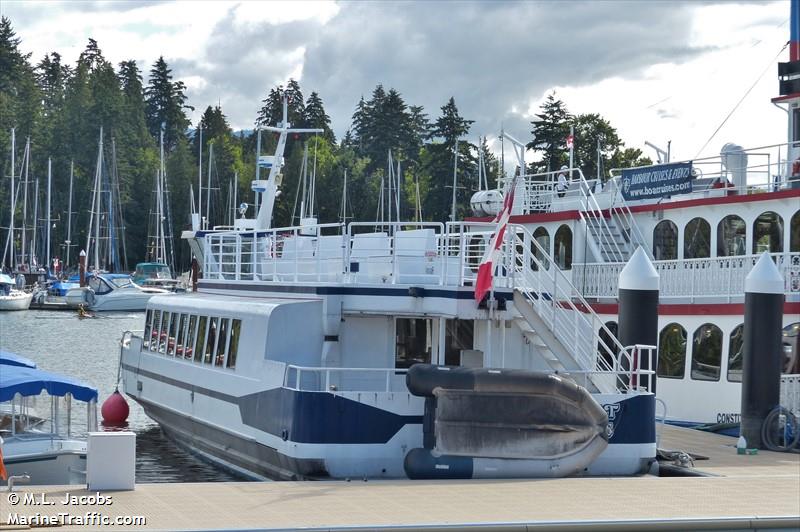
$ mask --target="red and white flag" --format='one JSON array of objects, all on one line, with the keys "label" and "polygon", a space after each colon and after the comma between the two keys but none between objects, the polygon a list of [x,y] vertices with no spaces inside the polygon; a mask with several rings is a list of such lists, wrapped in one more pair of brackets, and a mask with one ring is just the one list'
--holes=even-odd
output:
[{"label": "red and white flag", "polygon": [[572,149],[574,144],[574,135],[571,134],[567,136],[566,141],[566,146],[568,149]]},{"label": "red and white flag", "polygon": [[486,250],[479,266],[475,287],[474,296],[477,303],[481,302],[485,296],[491,289],[493,282],[494,270],[501,256],[501,249],[505,232],[510,218],[514,203],[514,198],[519,175],[515,175],[505,195],[502,209],[498,214],[493,221],[497,223],[497,227],[495,231],[491,236],[490,243]]}]

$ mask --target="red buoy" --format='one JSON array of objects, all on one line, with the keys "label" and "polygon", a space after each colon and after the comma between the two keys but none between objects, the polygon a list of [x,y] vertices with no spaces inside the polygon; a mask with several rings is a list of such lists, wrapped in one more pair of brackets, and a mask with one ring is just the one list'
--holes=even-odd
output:
[{"label": "red buoy", "polygon": [[116,391],[103,402],[101,409],[101,413],[104,425],[117,425],[124,424],[127,420],[129,413],[129,407],[124,397],[120,394],[118,390],[114,390]]}]

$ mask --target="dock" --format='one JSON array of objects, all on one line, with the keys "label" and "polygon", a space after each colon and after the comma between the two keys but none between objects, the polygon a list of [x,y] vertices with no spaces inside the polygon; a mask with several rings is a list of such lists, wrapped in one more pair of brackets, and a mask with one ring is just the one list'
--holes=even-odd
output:
[{"label": "dock", "polygon": [[708,476],[676,477],[653,477],[573,478],[538,480],[464,480],[438,481],[378,480],[362,481],[201,483],[189,484],[137,484],[135,491],[103,493],[114,497],[111,505],[73,506],[62,504],[65,494],[94,495],[74,486],[19,487],[15,490],[19,495],[44,493],[51,506],[9,505],[7,492],[0,493],[0,530],[26,530],[32,527],[8,525],[9,512],[32,515],[37,512],[55,514],[62,512],[83,516],[93,511],[115,520],[119,516],[144,516],[147,524],[135,526],[60,525],[57,530],[297,530],[482,530],[525,531],[541,529],[578,530],[800,530],[800,454],[760,451],[755,455],[736,455],[735,438],[668,426],[660,427],[660,448],[687,452],[709,458],[695,461],[694,469]]}]

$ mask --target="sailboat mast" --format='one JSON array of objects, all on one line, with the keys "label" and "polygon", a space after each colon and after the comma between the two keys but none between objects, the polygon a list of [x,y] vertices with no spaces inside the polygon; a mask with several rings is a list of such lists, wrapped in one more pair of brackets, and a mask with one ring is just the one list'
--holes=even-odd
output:
[{"label": "sailboat mast", "polygon": [[23,207],[21,247],[21,260],[30,267],[31,262],[27,255],[26,256],[27,238],[26,226],[27,220],[27,212],[28,194],[29,174],[30,146],[30,138],[27,137],[25,151],[23,157],[23,164],[25,168],[23,194]]},{"label": "sailboat mast", "polygon": [[[14,223],[16,203],[15,182],[15,128],[11,128],[11,192],[10,196],[11,200],[11,212],[9,229],[10,249],[11,258],[10,265],[13,271],[15,263],[14,242]],[[5,257],[3,261],[5,264]]]},{"label": "sailboat mast", "polygon": [[33,229],[33,234],[30,252],[31,259],[30,264],[34,266],[34,262],[38,267],[37,252],[37,232],[39,219],[38,218],[39,196],[39,181],[38,176],[35,178],[34,197]]},{"label": "sailboat mast", "polygon": [[[203,146],[203,135],[202,120],[199,127],[199,136],[198,149],[199,155],[198,178],[198,207],[197,209],[198,217],[201,216],[202,210],[202,166],[203,158],[202,160]],[[202,224],[201,227],[202,230]]]},{"label": "sailboat mast", "polygon": [[238,172],[235,172],[234,176],[233,207],[232,216],[233,224],[235,224],[237,208],[238,208]]},{"label": "sailboat mast", "polygon": [[451,216],[451,221],[456,222],[456,198],[457,176],[457,170],[458,148],[458,140],[456,138],[454,148],[454,160],[453,183],[452,201]]},{"label": "sailboat mast", "polygon": [[95,183],[93,196],[92,213],[90,220],[94,222],[94,237],[95,241],[94,252],[94,269],[100,270],[99,250],[100,240],[100,209],[101,199],[100,195],[103,143],[103,128],[101,125],[98,149],[98,153],[95,178]]},{"label": "sailboat mast", "polygon": [[164,195],[165,187],[164,176],[165,172],[164,159],[164,150],[163,146],[164,142],[164,132],[162,128],[160,136],[160,161],[159,184],[159,222],[160,244],[162,256],[162,262],[166,264],[167,260],[166,245],[164,223],[165,217]]},{"label": "sailboat mast", "polygon": [[206,227],[210,227],[210,220],[211,186],[211,170],[213,158],[213,142],[209,142],[209,147],[208,171],[207,176],[207,184],[206,191],[207,189],[206,202]]},{"label": "sailboat mast", "polygon": [[48,272],[50,267],[51,239],[51,215],[50,211],[51,207],[51,193],[52,167],[51,158],[48,156],[48,173],[47,184],[46,215],[46,258]]},{"label": "sailboat mast", "polygon": [[69,190],[68,207],[67,230],[67,238],[65,242],[66,246],[66,250],[65,271],[69,266],[71,239],[71,226],[72,208],[73,186],[74,165],[74,161],[71,161],[70,166],[70,175]]}]

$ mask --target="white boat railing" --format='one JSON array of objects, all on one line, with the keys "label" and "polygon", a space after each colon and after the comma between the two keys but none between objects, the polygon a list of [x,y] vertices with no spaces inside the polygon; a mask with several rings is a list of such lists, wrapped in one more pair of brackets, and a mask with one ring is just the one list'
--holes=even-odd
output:
[{"label": "white boat railing", "polygon": [[[660,275],[660,298],[686,298],[691,302],[705,298],[721,298],[728,302],[736,298],[742,298],[744,293],[744,280],[761,255],[744,255],[724,257],[653,261],[653,265]],[[619,274],[626,264],[618,261],[617,263],[573,263],[573,281],[585,298],[617,298]],[[785,294],[800,294],[800,252],[771,254],[785,281]]]},{"label": "white boat railing", "polygon": [[283,387],[299,391],[330,392],[407,392],[405,381],[407,369],[389,368],[352,368],[330,367],[308,367],[292,365],[286,365],[284,373]]}]

